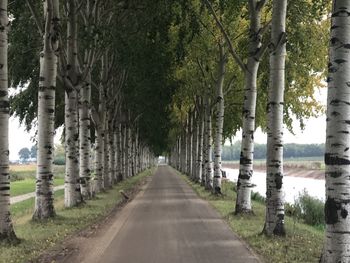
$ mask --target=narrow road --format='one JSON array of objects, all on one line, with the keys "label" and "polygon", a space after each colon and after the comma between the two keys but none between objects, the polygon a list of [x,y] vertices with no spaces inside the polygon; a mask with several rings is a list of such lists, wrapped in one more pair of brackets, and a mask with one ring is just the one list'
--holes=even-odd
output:
[{"label": "narrow road", "polygon": [[194,191],[168,166],[159,166],[152,180],[138,196],[121,211],[116,219],[103,236],[93,242],[95,247],[83,252],[80,262],[121,263],[215,263],[247,263],[260,262],[256,256],[243,244],[239,240],[232,232],[228,226],[208,203],[198,198]]},{"label": "narrow road", "polygon": [[[35,197],[35,192],[33,192],[25,194],[12,197],[10,197],[10,204],[13,204],[24,201],[33,197]],[[58,191],[59,190],[64,189],[64,185],[59,185],[61,186],[56,186],[53,188],[54,192]]]}]

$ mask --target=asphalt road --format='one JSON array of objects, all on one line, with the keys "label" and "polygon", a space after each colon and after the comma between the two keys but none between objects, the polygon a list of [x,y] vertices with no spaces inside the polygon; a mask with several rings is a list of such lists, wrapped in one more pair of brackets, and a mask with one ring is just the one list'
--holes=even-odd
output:
[{"label": "asphalt road", "polygon": [[257,258],[232,232],[228,226],[208,203],[198,198],[192,189],[168,166],[159,166],[158,170],[146,188],[127,206],[121,212],[115,224],[111,226],[108,232],[109,237],[105,237],[106,246],[99,248],[94,257],[89,257],[83,262],[124,263],[223,263],[245,263],[260,262]]}]

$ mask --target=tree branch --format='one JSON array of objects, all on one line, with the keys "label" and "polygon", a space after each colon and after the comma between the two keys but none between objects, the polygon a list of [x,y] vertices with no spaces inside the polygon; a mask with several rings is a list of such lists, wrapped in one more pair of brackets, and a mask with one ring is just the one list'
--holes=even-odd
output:
[{"label": "tree branch", "polygon": [[224,27],[217,16],[214,9],[209,0],[204,0],[210,11],[213,16],[216,23],[223,35],[225,39],[228,44],[230,52],[236,62],[242,70],[242,71],[246,73],[247,71],[246,65],[243,62],[239,56],[234,48],[232,43]]},{"label": "tree branch", "polygon": [[33,2],[29,0],[26,0],[26,2],[29,8],[31,13],[32,13],[33,18],[36,24],[40,35],[43,36],[44,34],[44,29],[38,15],[35,10],[34,5],[33,7]]}]

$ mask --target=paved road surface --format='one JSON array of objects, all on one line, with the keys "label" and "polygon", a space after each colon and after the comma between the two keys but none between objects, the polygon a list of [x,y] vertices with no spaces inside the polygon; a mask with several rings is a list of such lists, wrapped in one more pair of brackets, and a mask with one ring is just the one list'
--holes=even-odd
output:
[{"label": "paved road surface", "polygon": [[159,166],[158,170],[144,191],[139,194],[135,199],[122,210],[116,222],[112,225],[103,239],[86,255],[82,262],[121,263],[240,263],[246,263],[261,262],[236,237],[214,209],[207,202],[200,200],[190,187],[168,166]]}]

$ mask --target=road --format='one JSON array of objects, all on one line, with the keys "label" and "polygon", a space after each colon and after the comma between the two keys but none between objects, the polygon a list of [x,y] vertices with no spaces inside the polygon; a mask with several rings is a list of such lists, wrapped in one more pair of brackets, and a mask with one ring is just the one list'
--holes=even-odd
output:
[{"label": "road", "polygon": [[103,235],[90,241],[89,249],[80,250],[80,256],[73,261],[92,263],[100,262],[107,263],[208,263],[214,262],[227,263],[252,263],[260,262],[256,256],[234,235],[226,223],[222,220],[217,212],[205,201],[201,200],[181,177],[177,175],[173,169],[167,166],[159,166],[151,181],[146,186],[136,197],[136,198],[120,211],[114,222],[108,228]]}]

